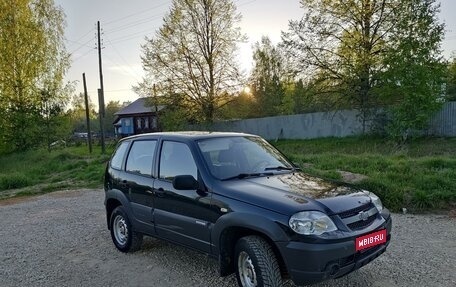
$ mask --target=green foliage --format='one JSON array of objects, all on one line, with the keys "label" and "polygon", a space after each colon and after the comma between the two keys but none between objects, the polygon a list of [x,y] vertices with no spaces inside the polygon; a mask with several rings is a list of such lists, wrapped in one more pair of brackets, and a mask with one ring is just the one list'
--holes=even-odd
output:
[{"label": "green foliage", "polygon": [[[313,105],[320,108],[322,103],[327,103],[330,109],[351,108],[359,109],[364,129],[367,122],[375,116],[372,108],[391,107],[392,122],[388,129],[391,136],[397,139],[407,137],[412,130],[421,128],[426,124],[430,116],[439,106],[438,98],[443,95],[442,84],[444,67],[440,55],[440,47],[443,37],[443,25],[439,21],[437,15],[439,7],[435,0],[367,0],[363,1],[345,0],[300,0],[305,11],[304,17],[297,21],[290,21],[288,32],[283,33],[282,44],[286,49],[287,56],[294,60],[294,69],[297,77],[303,79]],[[296,94],[305,98],[305,92],[300,86]],[[302,110],[301,98],[296,106],[297,110]]]},{"label": "green foliage", "polygon": [[[389,209],[399,212],[403,206],[412,211],[421,211],[431,209],[450,208],[456,204],[456,138],[448,139],[419,139],[398,149],[397,145],[383,139],[367,137],[353,137],[351,138],[332,138],[313,140],[294,140],[280,141],[275,143],[289,158],[302,167],[305,172],[316,175],[337,180],[341,180],[340,170],[366,175],[368,178],[356,184],[361,188],[375,192]],[[104,169],[109,156],[98,155],[100,151],[95,150],[93,155],[89,155],[86,147],[74,147],[50,153],[44,150],[36,150],[0,156],[0,198],[14,196],[37,194],[69,188],[101,188]]]},{"label": "green foliage", "polygon": [[400,211],[402,207],[415,211],[420,211],[429,209],[450,208],[456,204],[456,143],[456,139],[438,139],[422,138],[398,148],[395,143],[381,138],[361,137],[354,137],[350,138],[332,138],[312,140],[298,140],[280,141],[275,144],[287,155],[307,172],[329,178],[338,179],[338,170],[366,175],[367,179],[355,184],[364,189],[369,190],[379,195],[387,207],[395,211]]},{"label": "green foliage", "polygon": [[0,160],[2,164],[0,167],[0,198],[16,196],[39,194],[67,188],[100,188],[102,185],[105,167],[109,157],[108,155],[100,155],[99,147],[95,147],[93,154],[89,155],[87,147],[72,147],[56,151],[49,152],[44,149],[40,149],[30,150],[26,152],[18,152],[5,155],[0,155]]},{"label": "green foliage", "polygon": [[4,175],[0,176],[0,190],[3,190],[20,188],[28,186],[32,184],[32,182],[29,178],[22,174],[11,174],[7,176]]},{"label": "green foliage", "polygon": [[115,114],[116,113],[122,108],[122,106],[119,101],[109,101],[106,106],[105,108],[104,127],[104,131],[106,135],[114,135],[114,129],[113,124],[116,117]]},{"label": "green foliage", "polygon": [[143,54],[141,58],[144,68],[147,73],[146,81],[152,81],[168,91],[170,95],[184,96],[187,110],[194,113],[193,118],[207,122],[212,122],[216,111],[229,100],[226,96],[239,89],[241,75],[235,58],[237,49],[236,44],[244,39],[238,26],[242,16],[236,12],[236,7],[232,0],[173,0],[171,10],[163,19],[163,24],[153,38],[147,39],[142,48]]},{"label": "green foliage", "polygon": [[305,80],[315,95],[316,101],[329,103],[331,109],[343,108],[347,106],[360,109],[362,118],[366,120],[369,116],[370,108],[378,104],[378,97],[375,93],[374,88],[376,84],[377,75],[385,68],[382,63],[386,43],[396,19],[392,18],[392,13],[400,3],[400,0],[369,0],[365,1],[343,0],[301,0],[301,4],[305,11],[303,18],[297,21],[290,21],[288,32],[283,33],[283,45],[286,49],[288,57],[292,58],[295,63],[294,70],[298,77]]},{"label": "green foliage", "polygon": [[[78,94],[74,94],[71,100],[71,108],[66,112],[65,117],[67,119],[69,128],[68,129],[72,132],[87,132],[87,126],[84,93],[80,93]],[[91,101],[89,96],[88,102],[89,108],[89,114],[91,130],[93,133],[100,130],[98,115],[95,105]],[[112,121],[109,126],[111,126],[109,130],[113,130]],[[108,116],[112,116],[110,115],[111,109],[108,110]]]},{"label": "green foliage", "polygon": [[160,123],[163,127],[164,132],[165,131],[178,131],[182,130],[186,127],[187,123],[185,112],[181,109],[176,109],[172,110],[170,109],[165,112],[160,118]]},{"label": "green foliage", "polygon": [[387,129],[388,134],[397,141],[403,142],[413,135],[413,131],[422,129],[427,125],[430,118],[442,105],[444,93],[443,86],[445,74],[445,68],[440,55],[440,47],[444,34],[444,25],[438,22],[439,5],[435,5],[435,0],[407,0],[404,9],[397,13],[398,20],[394,28],[394,33],[390,40],[392,46],[386,54],[384,61],[388,67],[383,76],[382,92],[386,102],[392,103],[392,120]]},{"label": "green foliage", "polygon": [[256,100],[258,116],[272,116],[281,114],[281,111],[285,102],[285,93],[286,85],[285,83],[286,75],[284,63],[285,63],[284,58],[279,49],[273,45],[268,37],[262,37],[261,42],[257,42],[254,46],[253,58],[254,62],[254,66],[250,78],[250,83],[252,95]]},{"label": "green foliage", "polygon": [[456,56],[453,56],[452,60],[448,63],[447,70],[446,89],[447,100],[450,101],[456,101]]},{"label": "green foliage", "polygon": [[238,95],[233,97],[231,101],[230,101],[220,108],[217,114],[217,118],[222,119],[241,119],[258,117],[259,115],[257,108],[257,104],[252,94],[248,91],[243,91]]},{"label": "green foliage", "polygon": [[63,83],[63,77],[69,66],[69,58],[64,45],[64,12],[55,6],[53,0],[16,0],[10,1],[0,0],[0,7],[0,109],[2,116],[0,120],[0,149],[8,152],[12,150],[24,150],[38,145],[47,139],[49,144],[52,135],[58,128],[58,118],[61,114],[62,107],[67,103],[67,87]]}]

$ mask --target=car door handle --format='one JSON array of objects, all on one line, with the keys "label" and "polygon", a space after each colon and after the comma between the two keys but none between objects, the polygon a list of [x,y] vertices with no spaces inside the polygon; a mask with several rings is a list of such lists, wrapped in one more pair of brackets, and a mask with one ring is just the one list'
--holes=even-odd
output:
[{"label": "car door handle", "polygon": [[155,189],[153,193],[155,196],[160,197],[164,197],[165,192],[163,188],[157,188],[159,189]]}]

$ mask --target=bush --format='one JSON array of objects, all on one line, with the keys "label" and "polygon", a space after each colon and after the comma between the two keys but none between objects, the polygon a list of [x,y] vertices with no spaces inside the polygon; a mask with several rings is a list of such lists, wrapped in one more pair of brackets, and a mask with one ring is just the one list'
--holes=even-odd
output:
[{"label": "bush", "polygon": [[33,184],[32,180],[31,180],[27,177],[21,174],[13,174],[9,175],[4,175],[0,177],[0,190],[6,190],[20,188],[29,186]]}]

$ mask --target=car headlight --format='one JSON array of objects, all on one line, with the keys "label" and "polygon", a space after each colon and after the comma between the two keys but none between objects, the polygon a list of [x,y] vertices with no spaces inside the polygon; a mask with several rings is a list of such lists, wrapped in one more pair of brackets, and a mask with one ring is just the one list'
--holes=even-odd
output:
[{"label": "car headlight", "polygon": [[329,232],[337,230],[337,228],[332,220],[325,214],[321,212],[317,211],[305,211],[294,214],[290,219],[289,224],[290,228],[294,231],[299,234],[306,235],[320,235],[326,232]]},{"label": "car headlight", "polygon": [[371,192],[365,191],[366,194],[370,197],[372,202],[375,206],[380,213],[383,209],[383,206],[381,201],[380,198],[373,193]]}]

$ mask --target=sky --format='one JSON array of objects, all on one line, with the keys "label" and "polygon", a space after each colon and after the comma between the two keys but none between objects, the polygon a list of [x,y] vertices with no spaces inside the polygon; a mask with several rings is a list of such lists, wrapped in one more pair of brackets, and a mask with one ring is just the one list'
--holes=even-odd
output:
[{"label": "sky", "polygon": [[[141,45],[145,43],[145,36],[153,37],[156,31],[162,24],[163,16],[169,11],[172,0],[55,0],[56,5],[61,6],[66,15],[67,26],[65,32],[67,50],[71,53],[72,64],[66,76],[67,81],[76,81],[76,88],[75,93],[83,93],[82,73],[86,74],[88,93],[93,103],[97,105],[97,90],[100,86],[98,64],[98,56],[96,48],[96,22],[100,21],[102,32],[102,53],[105,102],[114,101],[124,102],[136,100],[139,96],[132,91],[132,86],[140,82],[144,74],[141,63]],[[252,45],[260,40],[262,36],[268,36],[274,44],[280,42],[281,31],[287,31],[289,20],[299,20],[303,15],[304,11],[300,6],[299,0],[233,0],[242,16],[240,26],[242,31],[248,38],[247,42],[239,44],[238,60],[246,75],[252,67]],[[449,58],[456,50],[456,0],[442,0],[440,18],[446,25],[445,39],[442,46],[444,57]]]}]

